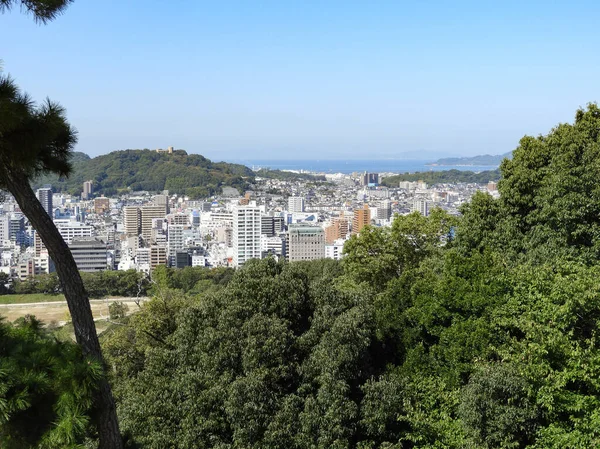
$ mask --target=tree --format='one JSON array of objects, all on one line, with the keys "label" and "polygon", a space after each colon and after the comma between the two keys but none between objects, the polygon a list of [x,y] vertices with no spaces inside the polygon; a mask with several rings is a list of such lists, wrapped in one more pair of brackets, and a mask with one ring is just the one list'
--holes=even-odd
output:
[{"label": "tree", "polygon": [[13,5],[19,5],[27,12],[32,14],[37,22],[45,23],[54,19],[65,10],[72,1],[73,0],[0,0],[0,12],[10,9]]},{"label": "tree", "polygon": [[[43,173],[55,173],[66,177],[72,169],[68,159],[77,140],[75,131],[65,119],[65,110],[59,105],[49,100],[37,107],[28,96],[21,92],[11,78],[2,76],[0,80],[0,187],[9,191],[15,198],[20,207],[40,236],[56,266],[72,319],[77,343],[81,346],[83,354],[101,362],[102,355],[86,290],[72,255],[51,218],[42,207],[30,185],[31,180]],[[98,409],[97,424],[101,447],[112,448],[122,447],[112,392],[107,380],[101,380],[96,404]]]},{"label": "tree", "polygon": [[83,359],[80,348],[70,342],[60,342],[46,333],[38,320],[30,316],[18,319],[14,326],[0,320],[0,440],[2,448],[8,449],[30,447],[46,448],[69,447],[79,447],[93,432],[89,417],[93,402],[93,395],[102,374],[102,367],[98,362]]}]

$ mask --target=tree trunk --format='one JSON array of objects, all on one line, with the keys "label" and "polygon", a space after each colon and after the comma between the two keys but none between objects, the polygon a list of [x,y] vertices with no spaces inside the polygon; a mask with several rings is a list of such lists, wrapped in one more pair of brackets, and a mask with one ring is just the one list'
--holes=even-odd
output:
[{"label": "tree trunk", "polygon": [[[94,358],[104,365],[99,342],[92,314],[88,296],[76,264],[68,246],[63,239],[53,221],[43,208],[32,189],[27,178],[18,174],[10,173],[7,180],[7,188],[14,196],[22,211],[26,215],[33,227],[38,233],[55,265],[61,282],[72,320],[77,343],[81,346],[83,354]],[[99,438],[99,449],[122,449],[123,445],[119,429],[114,400],[110,386],[105,376],[102,377],[96,397],[96,422]]]}]

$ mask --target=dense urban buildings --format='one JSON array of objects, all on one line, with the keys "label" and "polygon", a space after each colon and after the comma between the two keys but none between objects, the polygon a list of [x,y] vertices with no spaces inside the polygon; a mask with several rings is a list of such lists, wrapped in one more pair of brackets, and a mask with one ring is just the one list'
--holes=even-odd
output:
[{"label": "dense urban buildings", "polygon": [[[60,233],[71,249],[81,271],[120,270],[135,269],[149,274],[158,265],[208,267],[227,266],[240,267],[250,259],[272,257],[279,260],[296,261],[323,258],[339,259],[343,257],[344,242],[368,226],[390,226],[396,214],[420,213],[426,216],[435,206],[456,214],[460,205],[479,189],[498,195],[496,183],[482,184],[445,184],[430,186],[421,181],[401,181],[394,188],[380,185],[386,174],[365,172],[350,174],[324,174],[325,181],[260,179],[245,193],[224,186],[222,195],[209,198],[191,198],[171,192],[130,192],[113,198],[95,194],[92,182],[86,182],[80,197],[58,192],[47,186],[37,190],[37,196],[53,219]],[[21,278],[54,271],[54,266],[43,243],[19,209],[10,195],[0,207],[0,238],[1,248],[0,271]]]}]

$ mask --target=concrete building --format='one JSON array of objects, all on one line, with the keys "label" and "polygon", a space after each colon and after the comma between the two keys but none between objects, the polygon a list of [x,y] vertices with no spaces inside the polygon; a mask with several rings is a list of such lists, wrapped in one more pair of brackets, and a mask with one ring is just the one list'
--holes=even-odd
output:
[{"label": "concrete building", "polygon": [[418,212],[422,215],[426,217],[429,216],[429,203],[427,200],[423,199],[415,199],[413,202],[412,210]]},{"label": "concrete building", "polygon": [[94,198],[94,213],[100,215],[110,211],[110,203],[109,198],[104,197]]},{"label": "concrete building", "polygon": [[160,194],[162,195],[156,195],[154,198],[153,202],[155,206],[160,206],[165,208],[165,211],[168,215],[169,211],[169,196],[165,194]]},{"label": "concrete building", "polygon": [[370,215],[370,210],[368,204],[365,204],[363,208],[354,210],[354,214],[352,224],[352,234],[358,234],[365,226],[370,225],[371,216]]},{"label": "concrete building", "polygon": [[271,236],[261,235],[261,258],[269,257],[267,256],[272,255],[279,257],[285,257],[286,253],[286,238],[278,236]]},{"label": "concrete building", "polygon": [[391,217],[391,202],[388,200],[383,200],[385,201],[381,201],[377,207],[377,217],[375,218],[382,220],[389,220]]},{"label": "concrete building", "polygon": [[233,210],[233,231],[232,235],[233,255],[233,266],[238,267],[242,265],[248,260],[261,257],[260,237],[261,227],[261,216],[259,207],[249,206],[236,206]]},{"label": "concrete building", "polygon": [[136,237],[140,234],[141,222],[141,218],[140,209],[136,206],[126,206],[122,208],[123,220],[123,224],[125,232],[128,237]]},{"label": "concrete building", "polygon": [[107,269],[107,245],[99,239],[93,238],[81,238],[75,239],[68,245],[79,270],[85,272],[92,272],[103,271]]},{"label": "concrete building", "polygon": [[18,245],[24,245],[26,240],[25,231],[25,220],[23,215],[19,214],[14,214],[10,216],[9,227],[9,236],[10,240]]},{"label": "concrete building", "polygon": [[288,211],[292,213],[296,212],[300,213],[305,211],[305,198],[301,197],[292,196],[288,198]]},{"label": "concrete building", "polygon": [[177,225],[173,224],[168,227],[168,245],[169,263],[172,267],[176,265],[176,259],[177,253],[185,248],[184,231],[184,225]]},{"label": "concrete building", "polygon": [[296,261],[321,259],[325,257],[325,237],[322,227],[299,224],[294,225],[290,225],[286,237],[286,259],[291,262]]},{"label": "concrete building", "polygon": [[94,236],[94,228],[91,226],[76,222],[71,221],[67,224],[57,223],[57,227],[59,232],[67,244],[69,244],[75,239],[86,238]]},{"label": "concrete building", "polygon": [[343,256],[344,240],[338,240],[330,244],[325,245],[325,257],[330,258],[336,260],[340,260]]},{"label": "concrete building", "polygon": [[348,234],[349,230],[349,224],[347,219],[342,217],[338,218],[331,219],[331,224],[325,228],[325,240],[327,244],[331,244],[337,240],[346,238]]},{"label": "concrete building", "polygon": [[87,200],[91,198],[93,193],[93,182],[90,180],[84,182],[83,185],[82,200]]},{"label": "concrete building", "polygon": [[149,242],[151,238],[152,224],[152,220],[156,218],[164,219],[166,216],[166,206],[163,205],[159,206],[144,206],[140,208],[141,232],[143,239],[147,242]]},{"label": "concrete building", "polygon": [[366,186],[370,186],[368,185],[374,186],[379,184],[379,175],[376,173],[370,173],[364,172],[361,176],[361,185]]},{"label": "concrete building", "polygon": [[166,265],[168,260],[168,256],[167,247],[163,245],[152,245],[150,248],[150,270],[154,269],[157,265]]},{"label": "concrete building", "polygon": [[42,206],[49,216],[52,217],[53,215],[52,189],[45,187],[46,188],[41,188],[37,190],[36,195]]},{"label": "concrete building", "polygon": [[10,216],[8,215],[0,215],[0,244],[5,241],[10,240]]}]

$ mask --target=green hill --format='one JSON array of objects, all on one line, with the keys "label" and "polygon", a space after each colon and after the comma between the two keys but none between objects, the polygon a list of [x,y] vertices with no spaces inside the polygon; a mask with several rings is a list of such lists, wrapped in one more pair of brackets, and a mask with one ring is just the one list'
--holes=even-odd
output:
[{"label": "green hill", "polygon": [[447,166],[463,165],[470,166],[487,166],[500,165],[503,159],[512,157],[512,151],[499,155],[481,155],[470,157],[459,157],[443,158],[430,165]]},{"label": "green hill", "polygon": [[421,180],[431,185],[442,183],[473,183],[484,184],[490,181],[496,181],[500,179],[500,170],[494,170],[477,172],[452,169],[453,170],[436,171],[409,173],[401,174],[387,177],[382,180],[382,185],[390,187],[397,187],[399,182],[404,181],[417,181]]},{"label": "green hill", "polygon": [[50,183],[56,192],[63,191],[78,195],[82,192],[83,182],[91,179],[94,183],[94,192],[109,196],[125,190],[136,191],[140,190],[157,191],[168,190],[175,193],[185,194],[194,197],[203,197],[220,192],[223,186],[235,187],[243,191],[254,178],[254,173],[243,165],[220,162],[216,163],[198,154],[188,154],[182,150],[177,150],[171,154],[157,152],[149,150],[135,150],[127,149],[92,158],[83,153],[74,153],[72,160],[73,172],[68,179],[60,179],[55,176],[45,176],[36,180],[35,187]]}]

